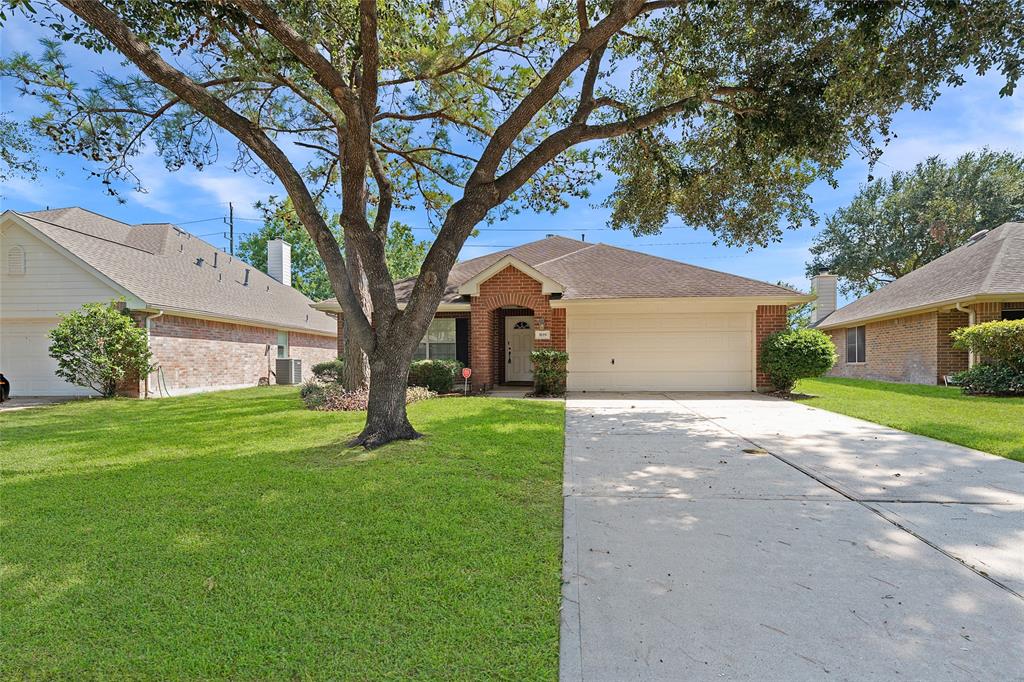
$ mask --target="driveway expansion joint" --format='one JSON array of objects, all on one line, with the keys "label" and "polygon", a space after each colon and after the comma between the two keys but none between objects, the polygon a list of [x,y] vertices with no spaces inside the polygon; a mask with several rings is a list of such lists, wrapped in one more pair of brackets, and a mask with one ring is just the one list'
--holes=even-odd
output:
[{"label": "driveway expansion joint", "polygon": [[[904,525],[890,518],[872,505],[884,503],[901,503],[897,500],[881,500],[877,501],[860,499],[843,489],[837,484],[830,483],[825,477],[805,467],[801,466],[761,444],[704,415],[666,394],[662,394],[668,399],[678,404],[684,409],[737,438],[744,440],[778,460],[849,500],[860,505],[891,525],[903,531],[949,559],[963,566],[980,577],[1024,602],[1024,595],[997,579],[961,559],[925,537]],[[969,502],[962,504],[973,504]]]}]

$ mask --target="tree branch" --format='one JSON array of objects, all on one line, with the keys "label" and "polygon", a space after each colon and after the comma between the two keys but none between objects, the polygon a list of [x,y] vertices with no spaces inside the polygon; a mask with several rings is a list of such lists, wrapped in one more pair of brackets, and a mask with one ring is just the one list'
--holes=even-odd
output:
[{"label": "tree branch", "polygon": [[153,81],[177,95],[180,99],[232,134],[261,159],[278,178],[292,199],[297,213],[311,236],[326,264],[332,283],[354,331],[367,348],[373,348],[374,335],[348,283],[346,265],[336,240],[324,221],[303,180],[282,150],[248,119],[240,115],[185,74],[167,63],[158,53],[136,36],[116,14],[96,0],[61,0],[62,5],[102,33],[118,50]]}]

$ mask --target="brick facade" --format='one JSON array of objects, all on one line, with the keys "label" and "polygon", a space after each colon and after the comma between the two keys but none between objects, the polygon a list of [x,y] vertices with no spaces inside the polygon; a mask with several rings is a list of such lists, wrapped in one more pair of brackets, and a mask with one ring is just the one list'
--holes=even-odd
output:
[{"label": "brick facade", "polygon": [[951,331],[969,324],[969,314],[953,310],[949,311],[936,313],[936,383],[944,383],[944,377],[968,369],[969,355],[967,351],[953,349]]},{"label": "brick facade", "polygon": [[[277,349],[277,330],[268,328],[169,315],[163,315],[150,320],[150,347],[153,353],[153,361],[162,371],[162,383],[172,394],[244,386],[257,386],[262,378],[273,384]],[[335,338],[300,332],[289,332],[289,357],[301,359],[303,376],[309,376],[311,365],[335,358],[337,350]],[[159,374],[155,373],[150,379],[151,393],[155,394]]]},{"label": "brick facade", "polygon": [[757,373],[756,378],[756,389],[761,390],[768,390],[772,387],[768,376],[761,371],[761,344],[764,338],[772,334],[787,329],[787,305],[782,305],[757,306],[755,325],[755,340]]},{"label": "brick facade", "polygon": [[[943,384],[944,377],[968,368],[968,353],[953,348],[949,334],[955,329],[969,324],[969,314],[952,309],[925,313],[865,324],[866,350],[864,363],[846,363],[845,344],[846,329],[836,329],[829,332],[838,348],[839,360],[829,376],[871,379],[906,383]],[[980,302],[972,305],[975,315],[975,324],[1002,319],[1004,311],[1024,308],[1024,303],[1012,302]]]},{"label": "brick facade", "polygon": [[[472,297],[470,317],[470,363],[473,370],[472,379],[474,390],[483,390],[501,382],[504,368],[500,354],[500,340],[504,333],[502,308],[524,309],[534,316],[534,326],[536,330],[551,330],[551,340],[534,340],[534,349],[551,348],[562,350],[566,349],[565,310],[550,307],[550,296],[543,293],[541,284],[516,268],[508,266],[480,285],[479,295]],[[497,345],[499,351],[496,356],[494,349]]]}]

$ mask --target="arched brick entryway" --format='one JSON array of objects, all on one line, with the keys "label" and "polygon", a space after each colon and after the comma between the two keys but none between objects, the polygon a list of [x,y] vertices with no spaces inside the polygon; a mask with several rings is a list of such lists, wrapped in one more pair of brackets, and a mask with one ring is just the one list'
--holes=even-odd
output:
[{"label": "arched brick entryway", "polygon": [[533,314],[535,330],[549,330],[550,340],[534,340],[534,348],[548,348],[565,349],[565,309],[551,308],[549,295],[542,293],[542,284],[510,265],[479,285],[479,294],[471,298],[471,352],[474,388],[480,390],[490,387],[501,381],[501,341],[504,317],[511,310],[518,310],[517,314]]}]

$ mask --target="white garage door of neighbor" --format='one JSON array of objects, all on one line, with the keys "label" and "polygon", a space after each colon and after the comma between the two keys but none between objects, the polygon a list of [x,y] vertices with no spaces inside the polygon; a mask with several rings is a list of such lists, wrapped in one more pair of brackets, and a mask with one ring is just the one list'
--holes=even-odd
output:
[{"label": "white garage door of neighbor", "polygon": [[58,318],[50,320],[13,320],[7,319],[0,321],[0,370],[11,382],[12,396],[59,396],[90,395],[94,391],[69,384],[55,375],[56,363],[48,354],[49,342],[47,332],[58,323]]},{"label": "white garage door of neighbor", "polygon": [[754,312],[693,313],[607,312],[568,309],[567,314],[568,390],[699,391],[747,391],[753,389],[753,336]]}]

